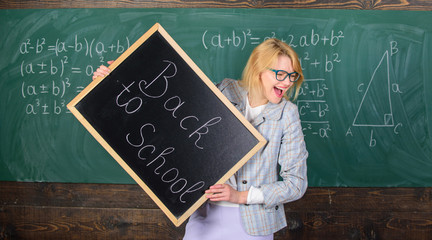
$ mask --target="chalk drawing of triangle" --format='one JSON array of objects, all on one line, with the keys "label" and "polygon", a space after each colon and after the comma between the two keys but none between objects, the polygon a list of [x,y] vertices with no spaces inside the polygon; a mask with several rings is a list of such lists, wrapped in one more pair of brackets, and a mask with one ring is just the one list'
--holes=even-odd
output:
[{"label": "chalk drawing of triangle", "polygon": [[387,50],[382,57],[379,63],[374,71],[365,91],[361,102],[353,122],[353,126],[361,126],[384,127],[390,127],[394,126],[394,122],[391,101],[391,96],[390,92],[391,88],[390,83],[390,73],[389,54]]}]

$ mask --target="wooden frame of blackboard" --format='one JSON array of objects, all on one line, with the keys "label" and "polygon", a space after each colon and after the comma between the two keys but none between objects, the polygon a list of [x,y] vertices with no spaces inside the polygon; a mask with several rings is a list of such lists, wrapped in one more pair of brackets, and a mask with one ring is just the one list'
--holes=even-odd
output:
[{"label": "wooden frame of blackboard", "polygon": [[[212,82],[199,68],[185,52],[180,47],[174,40],[162,27],[159,23],[156,23],[116,60],[108,67],[113,71],[153,34],[157,32],[167,41],[187,64],[219,99],[232,113],[250,132],[259,142],[222,177],[215,184],[224,183],[237,171],[258,151],[266,144],[266,140],[244,117],[216,87]],[[101,135],[86,119],[76,107],[78,103],[98,85],[106,78],[99,77],[93,81],[66,106],[71,112],[91,134],[108,152],[120,165],[151,198],[173,223],[177,227],[181,225],[187,218],[207,200],[204,194],[180,217],[176,217],[165,205],[159,198],[144,182]]]}]

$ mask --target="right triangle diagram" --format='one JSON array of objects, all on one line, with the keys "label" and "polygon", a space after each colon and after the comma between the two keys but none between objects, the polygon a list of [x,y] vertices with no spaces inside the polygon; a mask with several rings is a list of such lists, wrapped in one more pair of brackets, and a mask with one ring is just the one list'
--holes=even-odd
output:
[{"label": "right triangle diagram", "polygon": [[390,88],[391,90],[390,84],[389,53],[386,51],[374,71],[367,86],[353,122],[353,126],[389,127],[394,126],[393,113],[391,103]]}]

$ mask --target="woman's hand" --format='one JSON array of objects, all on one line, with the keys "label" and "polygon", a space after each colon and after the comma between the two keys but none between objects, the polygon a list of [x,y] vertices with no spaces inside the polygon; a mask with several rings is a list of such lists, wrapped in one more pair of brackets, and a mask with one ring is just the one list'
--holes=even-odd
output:
[{"label": "woman's hand", "polygon": [[[103,65],[101,65],[93,74],[93,75],[92,79],[94,80],[98,77],[104,77],[108,75],[111,71],[109,68]],[[109,61],[106,63],[111,64],[115,61]]]},{"label": "woman's hand", "polygon": [[241,204],[246,204],[247,202],[248,191],[240,192],[236,190],[233,189],[230,185],[224,184],[217,184],[212,186],[207,190],[204,192],[209,195],[205,196],[211,201],[227,201],[232,203]]}]

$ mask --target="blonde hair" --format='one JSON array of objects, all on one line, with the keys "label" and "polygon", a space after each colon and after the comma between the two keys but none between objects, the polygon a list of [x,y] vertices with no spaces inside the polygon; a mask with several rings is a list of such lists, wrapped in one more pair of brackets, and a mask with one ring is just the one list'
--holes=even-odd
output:
[{"label": "blonde hair", "polygon": [[300,74],[300,77],[289,90],[287,94],[284,97],[288,100],[295,100],[298,96],[301,85],[304,79],[300,62],[297,53],[287,44],[275,38],[271,38],[264,41],[253,50],[243,71],[240,85],[248,91],[252,96],[256,96],[256,94],[261,94],[262,88],[260,77],[261,73],[271,67],[271,65],[275,63],[280,55],[286,55],[291,59],[294,71]]}]

